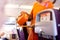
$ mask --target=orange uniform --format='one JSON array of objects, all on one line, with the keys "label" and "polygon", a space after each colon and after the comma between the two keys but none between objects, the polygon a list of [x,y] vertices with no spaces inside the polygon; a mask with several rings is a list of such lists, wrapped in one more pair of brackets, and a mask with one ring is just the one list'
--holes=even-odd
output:
[{"label": "orange uniform", "polygon": [[54,7],[53,6],[52,2],[48,1],[48,2],[43,3],[45,4],[40,4],[39,2],[35,2],[33,6],[33,8],[31,12],[32,15],[33,13],[33,17],[32,24],[36,23],[35,22],[35,20],[37,13],[38,13],[43,10],[45,9],[49,9]]},{"label": "orange uniform", "polygon": [[[42,4],[38,3],[40,2],[35,2],[33,6],[33,8],[31,12],[31,16],[33,16],[33,21],[32,19],[31,24],[35,24],[36,15],[41,11],[46,9],[50,9],[53,8],[53,4],[49,1],[46,2]],[[33,28],[30,28],[30,33],[28,39],[29,40],[38,40],[38,36],[33,32]]]}]

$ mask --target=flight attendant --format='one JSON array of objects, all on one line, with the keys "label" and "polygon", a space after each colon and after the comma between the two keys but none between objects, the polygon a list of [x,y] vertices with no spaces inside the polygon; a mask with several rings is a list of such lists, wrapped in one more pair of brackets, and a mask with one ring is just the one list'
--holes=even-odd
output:
[{"label": "flight attendant", "polygon": [[[32,16],[31,25],[34,24],[35,24],[36,15],[41,11],[47,9],[52,9],[53,8],[53,4],[54,3],[50,2],[50,0],[36,0],[36,1],[33,6],[30,16],[31,18]],[[38,37],[36,33],[34,33],[34,25],[32,29],[31,27],[29,30],[29,33],[28,40],[38,40]]]}]

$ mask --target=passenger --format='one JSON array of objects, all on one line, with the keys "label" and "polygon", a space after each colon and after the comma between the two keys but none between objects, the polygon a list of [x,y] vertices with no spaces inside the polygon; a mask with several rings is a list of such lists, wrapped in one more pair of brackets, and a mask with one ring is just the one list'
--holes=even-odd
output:
[{"label": "passenger", "polygon": [[[36,1],[33,6],[31,13],[31,16],[29,16],[34,18],[31,20],[31,25],[34,24],[35,24],[36,15],[41,11],[47,9],[52,9],[53,8],[53,4],[54,3],[50,2],[50,0],[36,0]],[[29,30],[30,32],[29,33],[28,40],[38,40],[38,36],[35,34],[33,28],[34,30],[34,25],[32,29],[31,27]]]}]

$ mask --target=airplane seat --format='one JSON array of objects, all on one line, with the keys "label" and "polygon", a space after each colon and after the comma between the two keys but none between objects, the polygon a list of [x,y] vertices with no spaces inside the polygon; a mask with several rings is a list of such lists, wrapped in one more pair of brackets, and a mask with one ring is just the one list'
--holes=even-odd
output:
[{"label": "airplane seat", "polygon": [[[44,10],[38,13],[36,17],[35,30],[34,29],[35,33],[40,34],[42,31],[43,37],[47,38],[47,36],[52,36],[56,39],[53,40],[58,39],[60,39],[60,33],[59,35],[60,31],[59,32],[60,28],[60,13],[59,9],[48,9]],[[56,38],[56,36],[57,36],[57,37]]]}]

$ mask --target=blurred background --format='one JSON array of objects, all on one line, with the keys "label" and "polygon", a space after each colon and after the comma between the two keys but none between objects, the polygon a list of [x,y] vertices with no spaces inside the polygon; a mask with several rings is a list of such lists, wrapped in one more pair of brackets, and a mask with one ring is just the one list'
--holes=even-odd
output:
[{"label": "blurred background", "polygon": [[[14,20],[20,13],[22,10],[27,12],[30,13],[31,10],[32,9],[32,5],[33,5],[34,1],[36,1],[36,0],[0,0],[0,32],[4,30],[8,30],[9,29],[11,30],[12,29],[12,27],[9,28],[8,26],[5,25],[5,23],[7,23],[7,21],[9,22],[10,19],[10,22],[11,22],[11,19]],[[57,0],[56,3],[54,4],[54,7],[57,7],[57,8],[60,7],[60,3],[59,2],[60,2],[60,0]],[[14,17],[13,19],[12,17]],[[5,28],[3,28],[4,26]],[[53,1],[53,0],[50,0]],[[5,26],[6,26],[6,27]],[[7,29],[6,29],[7,28]]]}]

